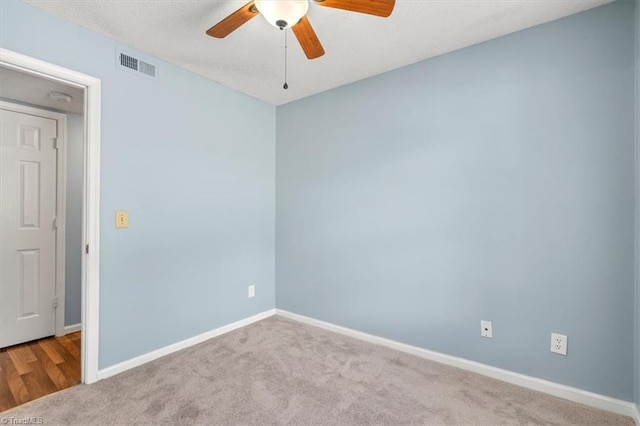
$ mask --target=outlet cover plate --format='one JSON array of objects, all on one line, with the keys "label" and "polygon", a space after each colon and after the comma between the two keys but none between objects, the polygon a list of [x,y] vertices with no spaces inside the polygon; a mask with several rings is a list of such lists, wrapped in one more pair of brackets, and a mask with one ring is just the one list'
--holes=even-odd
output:
[{"label": "outlet cover plate", "polygon": [[492,338],[492,325],[491,321],[489,321],[481,320],[481,336],[487,338]]},{"label": "outlet cover plate", "polygon": [[248,288],[248,298],[253,298],[255,295],[255,285],[250,285]]},{"label": "outlet cover plate", "polygon": [[550,348],[551,352],[559,354],[565,356],[567,355],[567,348],[568,336],[559,334],[553,333],[551,335],[551,343]]}]

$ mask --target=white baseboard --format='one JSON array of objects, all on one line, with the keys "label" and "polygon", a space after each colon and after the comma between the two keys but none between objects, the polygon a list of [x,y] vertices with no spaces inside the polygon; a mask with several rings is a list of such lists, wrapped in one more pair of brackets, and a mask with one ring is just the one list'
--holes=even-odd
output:
[{"label": "white baseboard", "polygon": [[64,333],[65,335],[71,333],[79,331],[81,331],[81,323],[77,323],[79,324],[75,324],[67,326],[64,327]]},{"label": "white baseboard", "polygon": [[159,358],[175,352],[195,345],[262,320],[276,314],[276,309],[272,309],[221,327],[153,351],[103,369],[97,371],[97,380],[101,380],[139,366]]},{"label": "white baseboard", "polygon": [[568,386],[506,370],[480,363],[402,343],[351,329],[276,308],[276,314],[300,322],[342,334],[351,337],[387,347],[444,364],[449,365],[486,376],[503,381],[593,407],[635,418],[637,423],[637,406],[633,403],[586,391]]},{"label": "white baseboard", "polygon": [[639,404],[635,404],[634,407],[634,419],[637,426],[640,426],[640,406]]}]

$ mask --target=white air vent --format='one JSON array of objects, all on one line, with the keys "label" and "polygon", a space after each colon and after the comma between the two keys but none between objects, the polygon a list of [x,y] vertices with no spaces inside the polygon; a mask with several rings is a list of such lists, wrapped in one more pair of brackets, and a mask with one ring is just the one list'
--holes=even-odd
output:
[{"label": "white air vent", "polygon": [[155,66],[151,64],[138,59],[128,54],[118,50],[116,53],[116,65],[121,69],[138,73],[151,77],[155,77]]}]

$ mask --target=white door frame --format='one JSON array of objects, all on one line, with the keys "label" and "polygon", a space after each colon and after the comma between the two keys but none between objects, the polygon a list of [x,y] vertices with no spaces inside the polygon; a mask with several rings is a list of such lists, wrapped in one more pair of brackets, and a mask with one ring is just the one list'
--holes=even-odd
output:
[{"label": "white door frame", "polygon": [[100,107],[101,83],[99,79],[6,49],[0,47],[0,65],[9,68],[84,89],[85,97],[85,112],[84,116],[85,132],[85,157],[83,215],[83,244],[89,249],[82,258],[82,383],[92,383],[97,381],[99,345],[99,246],[100,161],[100,125],[101,111]]},{"label": "white door frame", "polygon": [[0,101],[0,109],[20,113],[51,119],[57,122],[56,136],[57,140],[56,169],[56,186],[57,190],[56,199],[56,242],[55,253],[56,257],[55,296],[58,302],[55,314],[55,333],[57,337],[65,334],[65,271],[66,265],[65,261],[66,255],[65,249],[66,245],[66,156],[67,115],[61,113],[53,112],[35,107],[27,106],[5,101]]}]

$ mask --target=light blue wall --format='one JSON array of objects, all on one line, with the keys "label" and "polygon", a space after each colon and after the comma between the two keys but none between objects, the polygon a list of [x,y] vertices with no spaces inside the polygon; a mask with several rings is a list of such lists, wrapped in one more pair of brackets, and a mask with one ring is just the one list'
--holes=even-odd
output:
[{"label": "light blue wall", "polygon": [[69,326],[81,323],[81,282],[83,246],[82,241],[82,210],[84,163],[84,124],[82,115],[74,114],[67,114],[67,145],[66,150],[67,170],[66,209],[65,274],[65,325]]},{"label": "light blue wall", "polygon": [[[634,71],[634,5],[628,1],[615,3],[410,66],[277,108],[277,206],[276,245],[277,307],[403,342],[627,400],[633,400],[634,316]],[[551,331],[569,335],[569,354],[566,358],[549,352]],[[494,339],[480,338],[480,319],[493,320]]]},{"label": "light blue wall", "polygon": [[[274,307],[275,137],[275,108],[142,53],[129,50],[157,66],[157,79],[144,78],[115,68],[116,42],[20,2],[3,0],[0,4],[0,46],[98,77],[102,80],[100,340],[100,368],[105,367]],[[129,210],[130,229],[114,229],[114,211]],[[256,298],[247,299],[248,284],[256,284]]]}]

